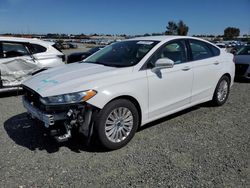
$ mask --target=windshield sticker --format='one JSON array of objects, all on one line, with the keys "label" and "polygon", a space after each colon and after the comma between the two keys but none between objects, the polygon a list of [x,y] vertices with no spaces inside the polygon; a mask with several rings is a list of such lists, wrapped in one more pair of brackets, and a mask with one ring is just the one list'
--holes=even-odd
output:
[{"label": "windshield sticker", "polygon": [[151,41],[140,41],[136,43],[138,44],[149,45],[153,44],[153,42]]}]

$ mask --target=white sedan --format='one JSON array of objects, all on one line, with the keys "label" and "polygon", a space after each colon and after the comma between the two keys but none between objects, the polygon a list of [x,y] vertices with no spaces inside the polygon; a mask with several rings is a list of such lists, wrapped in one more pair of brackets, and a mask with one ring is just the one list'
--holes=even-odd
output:
[{"label": "white sedan", "polygon": [[[84,135],[90,137],[92,133],[96,134],[103,146],[109,149],[117,149],[127,144],[133,137],[138,127],[160,118],[207,101],[211,101],[218,106],[223,105],[227,100],[230,88],[233,84],[235,68],[232,55],[206,41],[191,37],[169,36],[155,36],[151,37],[136,38],[118,42],[104,48],[83,61],[51,69],[40,73],[23,83],[25,94],[23,98],[24,106],[32,117],[43,121],[45,126],[52,131],[58,141],[64,141],[71,137],[71,130],[76,129]],[[58,126],[57,122],[61,122],[61,134],[57,135],[53,129]]]}]

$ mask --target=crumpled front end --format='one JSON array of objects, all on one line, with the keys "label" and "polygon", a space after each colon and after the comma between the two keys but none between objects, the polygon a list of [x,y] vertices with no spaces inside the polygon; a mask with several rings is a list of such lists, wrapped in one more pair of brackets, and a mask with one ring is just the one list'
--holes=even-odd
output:
[{"label": "crumpled front end", "polygon": [[44,123],[44,125],[50,132],[51,136],[55,137],[57,141],[62,142],[68,140],[71,136],[71,129],[75,129],[81,133],[86,137],[90,137],[92,133],[93,127],[93,116],[98,110],[96,107],[92,106],[85,102],[81,103],[72,104],[50,105],[44,105],[41,101],[41,96],[36,92],[29,88],[24,86],[23,89],[24,89],[23,104],[32,119],[37,119]]}]

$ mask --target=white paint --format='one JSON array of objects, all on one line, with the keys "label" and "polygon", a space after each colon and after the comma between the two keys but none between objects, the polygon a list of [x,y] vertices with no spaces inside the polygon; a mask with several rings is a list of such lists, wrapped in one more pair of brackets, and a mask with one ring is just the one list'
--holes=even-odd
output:
[{"label": "white paint", "polygon": [[[232,82],[233,83],[235,67],[233,60],[233,56],[221,50],[220,56],[174,65],[174,68],[161,69],[161,78],[150,69],[145,70],[141,70],[141,68],[151,55],[161,46],[167,42],[176,39],[183,38],[187,39],[190,38],[203,41],[203,40],[190,37],[168,36],[160,36],[156,37],[146,37],[129,40],[152,41],[160,41],[138,64],[132,67],[121,68],[109,67],[101,65],[84,63],[75,63],[56,68],[43,72],[24,82],[24,85],[31,88],[39,93],[43,97],[63,94],[92,89],[96,90],[98,93],[87,102],[99,108],[103,108],[108,102],[117,97],[126,95],[135,98],[139,103],[142,113],[142,125],[154,120],[184,109],[199,103],[211,100],[217,83],[223,74],[230,74]],[[55,80],[57,84],[43,84],[43,79]]]}]

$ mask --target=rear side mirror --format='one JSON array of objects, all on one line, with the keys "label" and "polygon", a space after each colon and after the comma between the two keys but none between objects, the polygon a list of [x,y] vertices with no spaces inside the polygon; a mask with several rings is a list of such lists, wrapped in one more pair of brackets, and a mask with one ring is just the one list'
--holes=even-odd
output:
[{"label": "rear side mirror", "polygon": [[158,59],[155,63],[155,65],[153,69],[152,67],[152,72],[156,72],[162,69],[171,68],[174,66],[174,61],[170,60],[172,59],[166,58],[162,58]]}]

